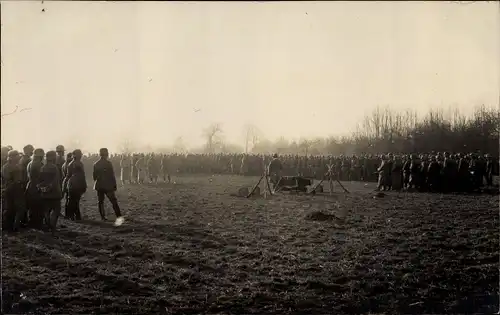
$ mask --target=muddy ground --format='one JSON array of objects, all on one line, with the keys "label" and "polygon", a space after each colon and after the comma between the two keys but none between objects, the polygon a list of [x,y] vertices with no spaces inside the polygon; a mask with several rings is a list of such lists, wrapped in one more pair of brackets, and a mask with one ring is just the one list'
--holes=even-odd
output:
[{"label": "muddy ground", "polygon": [[[99,221],[94,191],[87,192],[82,207],[86,220],[82,223],[60,222],[63,226],[56,237],[32,230],[2,237],[2,281],[3,313],[24,314],[303,314],[377,313],[410,314],[490,313],[498,310],[499,256],[499,211],[498,196],[473,196],[408,193],[388,193],[384,198],[373,198],[373,184],[345,183],[351,194],[336,193],[332,196],[305,197],[287,194],[254,200],[229,196],[237,187],[250,186],[258,180],[247,177],[178,177],[175,185],[152,185],[119,187],[118,195],[126,217],[125,225],[117,227]],[[327,214],[346,215],[343,221]],[[108,218],[115,219],[107,203]],[[316,215],[319,210],[327,215]]]}]

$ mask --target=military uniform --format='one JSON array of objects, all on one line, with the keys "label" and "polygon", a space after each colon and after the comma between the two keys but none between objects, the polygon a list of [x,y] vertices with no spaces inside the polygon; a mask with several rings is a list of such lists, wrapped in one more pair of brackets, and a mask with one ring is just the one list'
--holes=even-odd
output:
[{"label": "military uniform", "polygon": [[80,210],[80,200],[82,196],[87,190],[87,186],[85,172],[83,163],[81,162],[82,152],[79,150],[75,150],[73,153],[74,158],[72,162],[68,165],[67,182],[68,200],[68,212],[70,220],[81,220],[82,218]]},{"label": "military uniform", "polygon": [[50,230],[55,231],[57,226],[57,222],[61,212],[61,200],[63,196],[62,191],[62,184],[60,171],[60,167],[56,163],[56,157],[57,155],[55,151],[48,151],[46,154],[46,164],[41,167],[40,176],[40,182],[39,187],[41,194],[45,222],[48,226]]},{"label": "military uniform", "polygon": [[43,214],[44,209],[43,207],[41,195],[38,187],[41,183],[40,177],[41,171],[43,164],[43,159],[45,154],[43,149],[36,149],[34,152],[34,156],[32,161],[28,164],[27,168],[28,178],[28,182],[25,193],[26,193],[26,199],[29,211],[29,222],[32,227],[37,228],[42,228]]},{"label": "military uniform", "polygon": [[113,168],[111,162],[107,159],[108,155],[107,149],[101,149],[100,154],[101,158],[96,162],[94,163],[93,170],[94,188],[97,192],[99,212],[102,220],[106,220],[104,208],[104,200],[106,196],[111,203],[117,219],[122,217],[121,213],[115,193],[117,189],[116,179]]},{"label": "military uniform", "polygon": [[20,225],[26,211],[24,203],[23,174],[21,165],[19,163],[19,151],[11,150],[8,154],[7,162],[3,165],[1,174],[2,180],[2,188],[3,196],[5,200],[6,208],[2,214],[2,218],[3,228],[10,230],[17,231]]}]

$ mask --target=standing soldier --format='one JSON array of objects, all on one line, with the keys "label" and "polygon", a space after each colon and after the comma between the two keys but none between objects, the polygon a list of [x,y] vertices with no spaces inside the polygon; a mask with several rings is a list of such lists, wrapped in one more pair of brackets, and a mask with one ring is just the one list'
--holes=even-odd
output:
[{"label": "standing soldier", "polygon": [[104,206],[104,200],[106,196],[111,203],[116,216],[115,225],[120,225],[123,223],[123,219],[115,193],[117,189],[116,179],[112,165],[108,158],[109,154],[107,148],[101,148],[99,152],[100,158],[97,162],[94,163],[93,172],[94,188],[97,192],[99,212],[102,220],[106,221]]},{"label": "standing soldier", "polygon": [[8,147],[1,147],[1,163],[0,167],[2,167],[7,161],[9,149]]},{"label": "standing soldier", "polygon": [[43,215],[43,207],[41,195],[38,188],[41,183],[40,175],[41,173],[41,169],[43,165],[43,161],[45,154],[44,150],[40,148],[34,150],[33,160],[27,165],[28,182],[26,190],[26,195],[27,207],[30,213],[29,222],[32,227],[38,229],[42,227]]},{"label": "standing soldier", "polygon": [[150,183],[157,183],[158,180],[159,170],[158,162],[157,161],[154,153],[153,152],[147,161],[147,166],[149,178]]},{"label": "standing soldier", "polygon": [[68,165],[70,164],[73,158],[73,154],[71,152],[66,155],[66,159],[64,163],[61,168],[63,180],[62,187],[63,198],[65,199],[65,217],[68,218],[68,201],[69,197],[67,193],[67,178],[68,180],[67,173]]},{"label": "standing soldier", "polygon": [[137,183],[139,172],[137,168],[137,164],[138,158],[139,160],[138,154],[133,154],[132,159],[132,163],[131,168],[132,166],[131,175],[131,182],[136,183]]},{"label": "standing soldier", "polygon": [[83,163],[80,161],[83,155],[81,151],[77,149],[73,151],[73,161],[68,165],[67,180],[68,203],[68,207],[69,219],[78,221],[82,219],[80,209],[80,200],[82,196],[86,191],[87,187],[85,172]]},{"label": "standing soldier", "polygon": [[57,223],[61,210],[62,189],[61,176],[59,172],[60,167],[56,164],[57,160],[57,153],[54,151],[48,151],[46,154],[46,164],[41,167],[39,188],[43,202],[44,209],[43,212],[45,221],[52,233],[56,232]]},{"label": "standing soldier", "polygon": [[121,157],[120,164],[120,178],[123,186],[127,181],[131,184],[131,178],[130,180],[132,170],[131,168],[132,164],[131,166],[132,161],[131,161],[129,156],[125,154],[124,153]]},{"label": "standing soldier", "polygon": [[377,170],[378,172],[378,180],[377,191],[384,190],[384,191],[389,190],[390,183],[390,179],[391,163],[386,159],[388,158],[384,155],[381,156],[382,161],[381,164]]},{"label": "standing soldier", "polygon": [[59,170],[60,177],[61,186],[64,178],[63,176],[63,172],[62,168],[64,164],[65,160],[64,156],[65,152],[65,149],[63,145],[60,145],[56,146],[56,161],[55,163]]},{"label": "standing soldier", "polygon": [[273,189],[276,189],[276,186],[281,177],[281,172],[283,168],[282,164],[278,157],[278,154],[274,154],[272,159],[269,164],[268,169],[268,173],[270,177],[272,185],[273,185]]},{"label": "standing soldier", "polygon": [[137,183],[142,184],[144,183],[146,169],[145,164],[145,159],[144,154],[140,154],[137,161],[136,162],[135,166],[137,170]]},{"label": "standing soldier", "polygon": [[24,199],[23,178],[21,167],[19,163],[20,159],[19,152],[15,150],[8,151],[7,163],[3,165],[1,177],[2,177],[2,191],[4,196],[7,210],[1,215],[3,216],[2,221],[6,230],[18,231],[21,221],[24,217],[25,208],[21,201]]},{"label": "standing soldier", "polygon": [[[23,191],[26,191],[26,189],[28,182],[27,166],[31,162],[34,150],[34,147],[31,145],[26,145],[23,149],[23,154],[21,158],[20,159],[20,164],[21,168],[22,176]],[[28,222],[28,213],[30,210],[26,201],[26,198],[23,198],[23,204],[26,208],[26,211],[24,211],[24,216],[21,223],[23,226],[27,226]]]},{"label": "standing soldier", "polygon": [[160,165],[162,175],[163,179],[163,182],[166,182],[168,178],[168,183],[171,183],[171,178],[169,168],[170,167],[167,154],[163,154],[161,158]]}]

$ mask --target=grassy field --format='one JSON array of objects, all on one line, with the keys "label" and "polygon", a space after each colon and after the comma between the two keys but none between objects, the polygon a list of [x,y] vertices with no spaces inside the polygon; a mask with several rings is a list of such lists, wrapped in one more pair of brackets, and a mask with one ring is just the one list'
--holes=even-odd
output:
[{"label": "grassy field", "polygon": [[[32,230],[2,237],[2,281],[3,313],[70,314],[316,314],[364,313],[409,314],[491,313],[498,310],[499,256],[499,196],[474,196],[409,193],[388,193],[384,198],[374,198],[374,184],[344,183],[351,193],[347,195],[339,191],[331,196],[324,195],[310,196],[284,194],[268,198],[250,199],[229,196],[240,187],[252,186],[259,178],[219,176],[178,177],[175,184],[119,187],[118,196],[127,220],[119,228],[99,221],[95,193],[90,190],[84,197],[82,209],[85,219],[81,224],[62,220],[62,227],[56,237]],[[345,216],[344,220],[314,215],[317,211]],[[106,203],[108,218],[113,219],[110,203]]]}]

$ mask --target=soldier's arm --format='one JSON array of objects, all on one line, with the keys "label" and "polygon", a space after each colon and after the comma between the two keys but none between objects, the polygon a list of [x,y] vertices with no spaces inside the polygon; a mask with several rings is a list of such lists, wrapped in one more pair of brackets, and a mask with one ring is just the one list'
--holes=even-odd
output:
[{"label": "soldier's arm", "polygon": [[99,175],[99,171],[98,168],[97,163],[94,163],[93,168],[93,180],[96,181]]}]

